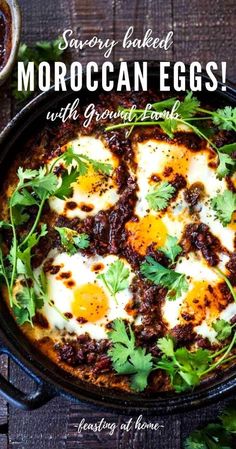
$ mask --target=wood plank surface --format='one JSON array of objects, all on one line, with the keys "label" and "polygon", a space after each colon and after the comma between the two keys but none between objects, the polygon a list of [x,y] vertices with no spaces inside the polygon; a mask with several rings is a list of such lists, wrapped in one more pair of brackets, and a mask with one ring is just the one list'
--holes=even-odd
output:
[{"label": "wood plank surface", "polygon": [[[29,44],[44,39],[55,38],[67,28],[72,28],[75,37],[84,39],[97,35],[103,38],[120,40],[129,26],[134,26],[134,36],[140,39],[148,28],[152,28],[154,35],[162,37],[170,30],[174,30],[174,45],[166,52],[159,50],[146,50],[129,49],[124,52],[120,45],[116,47],[110,59],[114,61],[122,58],[136,60],[141,59],[180,60],[187,62],[199,59],[202,63],[212,60],[228,62],[228,78],[236,82],[234,41],[236,20],[236,10],[234,0],[227,0],[223,2],[219,0],[192,0],[191,2],[183,0],[132,0],[128,2],[124,0],[69,0],[20,0],[23,14],[23,31],[22,40]],[[110,413],[102,413],[88,405],[80,404],[61,398],[56,398],[39,410],[29,413],[9,408],[9,421],[7,405],[0,399],[0,449],[108,449],[112,448],[117,449],[182,449],[182,439],[198,426],[215,419],[227,400],[203,409],[172,417],[160,417],[146,418],[145,421],[158,422],[165,427],[158,431],[136,431],[133,426],[130,432],[120,431],[120,424],[127,421],[128,417]],[[98,433],[90,431],[78,432],[78,425],[83,418],[88,422],[95,423],[103,417],[119,426],[112,436],[105,431]],[[7,89],[0,89],[0,129],[9,121],[11,112],[14,108]],[[10,362],[10,380],[24,390],[30,391],[34,388],[33,384],[17,366]],[[70,59],[77,59],[84,63],[93,60],[100,63],[104,61],[102,54],[95,48],[85,50],[79,53],[75,50],[70,51]],[[6,359],[0,361],[0,371],[7,375],[8,367]],[[9,435],[3,435],[9,425]]]}]

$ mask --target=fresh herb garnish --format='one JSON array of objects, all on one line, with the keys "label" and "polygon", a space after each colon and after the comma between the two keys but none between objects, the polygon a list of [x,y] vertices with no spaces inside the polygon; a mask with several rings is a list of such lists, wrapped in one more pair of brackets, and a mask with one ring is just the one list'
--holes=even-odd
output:
[{"label": "fresh herb garnish", "polygon": [[131,375],[131,388],[136,391],[142,391],[147,387],[148,377],[153,367],[152,355],[146,352],[145,348],[137,347],[135,341],[135,336],[129,324],[127,332],[124,322],[117,318],[113,323],[113,330],[108,335],[112,342],[113,346],[108,352],[108,354],[112,360],[113,367],[118,374],[123,375]]},{"label": "fresh herb garnish", "polygon": [[[131,133],[136,126],[160,126],[163,131],[172,139],[175,133],[181,125],[187,126],[187,128],[206,141],[217,153],[219,161],[219,165],[217,169],[217,174],[220,179],[230,173],[236,167],[236,162],[232,154],[235,150],[236,143],[219,147],[209,138],[208,130],[203,128],[202,125],[205,121],[211,121],[213,125],[219,129],[230,131],[236,131],[236,109],[230,106],[214,111],[201,108],[199,100],[194,96],[192,92],[188,92],[183,101],[179,102],[176,98],[172,98],[152,104],[149,110],[142,109],[132,110],[131,121],[120,123],[106,127],[106,132],[118,128],[129,128]],[[158,117],[153,121],[153,112],[161,113],[165,110],[170,111],[175,104],[179,107],[175,111],[179,116],[178,118]],[[125,113],[131,113],[130,109],[121,108]]]},{"label": "fresh herb garnish", "polygon": [[73,230],[69,228],[65,227],[55,227],[59,234],[60,235],[61,243],[65,250],[71,255],[76,254],[78,249],[84,249],[88,248],[90,243],[88,234],[82,233],[80,234]]},{"label": "fresh herb garnish", "polygon": [[73,193],[73,188],[72,184],[76,182],[79,177],[81,173],[76,169],[72,169],[70,172],[66,171],[62,174],[61,179],[61,183],[57,190],[54,192],[54,196],[55,196],[60,199],[65,199],[71,197]]},{"label": "fresh herb garnish", "polygon": [[218,218],[223,225],[223,226],[227,226],[231,221],[232,217],[233,214],[236,209],[236,194],[232,192],[229,190],[225,190],[224,192],[211,199],[211,205],[214,210],[215,210],[217,218]]},{"label": "fresh herb garnish", "polygon": [[164,210],[167,206],[169,201],[173,195],[175,191],[175,188],[169,183],[165,181],[158,183],[155,187],[152,187],[146,197],[146,199],[150,208],[156,211]]},{"label": "fresh herb garnish", "polygon": [[225,346],[220,350],[214,353],[208,350],[203,349],[199,349],[193,352],[188,350],[185,348],[175,348],[174,340],[170,337],[164,337],[158,340],[157,345],[163,354],[162,358],[156,363],[156,368],[164,370],[169,375],[171,384],[176,391],[177,392],[181,392],[186,390],[199,384],[201,378],[219,366],[227,363],[236,358],[236,355],[228,357],[229,354],[235,344],[236,339],[236,335],[235,333],[230,343],[231,344]]},{"label": "fresh herb garnish", "polygon": [[178,243],[177,244],[178,240],[176,237],[168,235],[166,245],[163,247],[158,248],[160,252],[161,250],[170,260],[173,265],[175,261],[177,256],[182,252],[182,248]]},{"label": "fresh herb garnish", "polygon": [[116,300],[116,294],[121,291],[129,287],[129,280],[130,272],[129,270],[122,261],[118,259],[118,260],[111,264],[106,273],[98,274],[97,278],[102,280],[111,294],[113,295]]},{"label": "fresh herb garnish", "polygon": [[140,270],[143,276],[150,281],[157,285],[167,288],[168,292],[166,298],[169,300],[175,300],[182,295],[182,293],[188,290],[188,284],[186,278],[184,274],[178,273],[171,269],[166,268],[157,262],[151,257],[147,257],[145,262],[141,264]]},{"label": "fresh herb garnish", "polygon": [[232,325],[227,321],[223,319],[219,319],[212,323],[212,327],[217,333],[216,337],[219,341],[223,341],[227,339],[231,335],[232,331]]},{"label": "fresh herb garnish", "polygon": [[87,174],[90,165],[96,173],[98,172],[104,175],[110,175],[112,169],[112,165],[108,163],[104,163],[90,158],[85,155],[76,153],[70,145],[65,152],[60,155],[54,163],[53,168],[59,161],[63,160],[67,168],[70,169],[62,173],[61,179],[61,183],[57,190],[54,192],[54,196],[60,199],[64,199],[72,196],[73,190],[72,184],[76,182],[79,176],[83,176]]},{"label": "fresh herb garnish", "polygon": [[74,152],[73,147],[69,145],[66,152],[61,155],[63,156],[61,156],[64,160],[67,166],[70,166],[74,162],[77,166],[80,175],[85,175],[87,172],[90,164],[95,172],[99,172],[105,175],[110,175],[110,174],[112,170],[112,166],[111,164],[102,162],[92,159],[85,155]]},{"label": "fresh herb garnish", "polygon": [[[59,45],[63,43],[63,39],[64,38],[60,37],[51,41],[47,41],[37,42],[33,48],[28,46],[24,43],[20,45],[18,53],[18,62],[23,62],[26,67],[30,61],[34,63],[35,70],[38,70],[39,63],[43,61],[49,62],[60,61],[64,50],[60,50]],[[19,91],[17,87],[18,87],[17,74],[17,69],[13,73],[12,90],[12,94],[15,99],[20,102],[28,99],[32,95],[32,91]],[[37,80],[37,76],[35,76],[35,81]]]},{"label": "fresh herb garnish", "polygon": [[[17,318],[19,323],[29,322],[31,323],[37,309],[41,307],[46,302],[50,305],[55,308],[47,293],[46,278],[42,270],[39,276],[36,276],[32,267],[32,259],[36,247],[39,243],[40,239],[45,236],[47,232],[46,225],[39,226],[45,203],[52,196],[64,197],[69,196],[72,192],[72,184],[79,175],[84,174],[88,169],[88,164],[94,165],[95,170],[107,173],[110,169],[107,164],[100,163],[91,159],[88,161],[86,156],[82,155],[77,156],[73,151],[69,151],[68,155],[66,151],[54,161],[50,168],[46,167],[41,167],[37,170],[19,168],[17,173],[18,177],[18,182],[9,200],[9,223],[1,221],[0,225],[0,229],[9,228],[12,232],[12,241],[9,253],[6,256],[2,246],[3,240],[0,234],[0,275],[3,279],[6,285],[9,297],[9,302]],[[83,249],[87,248],[89,244],[88,236],[85,234],[73,234],[71,229],[67,240],[65,228],[58,228],[64,244],[70,253],[74,253],[78,248]],[[68,167],[60,180],[53,172],[54,168],[61,159],[64,159],[65,165],[70,161],[70,165],[76,163],[76,168]],[[27,234],[22,231],[18,236],[18,226],[27,223],[32,213],[28,212],[31,207],[36,208],[36,214],[32,224]],[[20,290],[14,290],[16,280],[20,280],[21,284]],[[76,177],[74,174],[74,169],[76,172]]]},{"label": "fresh herb garnish", "polygon": [[225,408],[219,417],[219,421],[216,423],[211,423],[200,429],[194,430],[184,442],[184,449],[234,449],[235,445],[236,421],[236,408],[234,402]]},{"label": "fresh herb garnish", "polygon": [[164,337],[159,339],[157,345],[164,355],[162,356],[161,360],[157,363],[156,367],[165,371],[168,373],[172,385],[177,392],[181,392],[195,385],[199,384],[201,376],[209,366],[210,360],[210,351],[203,349],[199,349],[193,353],[184,348],[174,349],[174,340],[170,337]]}]

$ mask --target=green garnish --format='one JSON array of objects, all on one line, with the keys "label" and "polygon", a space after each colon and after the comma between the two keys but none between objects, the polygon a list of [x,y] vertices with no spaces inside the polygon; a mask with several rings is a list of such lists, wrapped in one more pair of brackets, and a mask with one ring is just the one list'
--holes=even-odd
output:
[{"label": "green garnish", "polygon": [[225,408],[219,417],[219,422],[215,423],[211,423],[200,429],[194,430],[184,442],[184,449],[234,449],[235,447],[236,420],[236,408],[234,402]]},{"label": "green garnish", "polygon": [[170,378],[171,384],[177,392],[182,392],[189,388],[199,384],[202,375],[208,367],[211,360],[210,357],[210,351],[203,349],[199,349],[193,353],[184,348],[174,349],[174,340],[170,337],[163,337],[158,340],[157,345],[164,355],[162,356],[161,360],[157,363],[156,367],[167,372]]},{"label": "green garnish", "polygon": [[71,255],[76,254],[78,249],[84,249],[88,248],[90,244],[89,237],[87,234],[83,233],[80,234],[73,230],[69,228],[65,227],[55,227],[55,228],[58,232],[60,235],[61,243],[65,250]]},{"label": "green garnish", "polygon": [[158,340],[157,345],[163,354],[161,359],[156,363],[156,368],[163,370],[169,375],[171,384],[176,391],[177,392],[181,392],[186,390],[199,384],[202,377],[212,371],[219,366],[228,362],[236,358],[236,355],[229,357],[228,356],[236,342],[236,335],[235,333],[229,345],[227,345],[217,352],[213,353],[211,351],[203,349],[199,349],[193,352],[190,351],[185,348],[181,348],[175,349],[175,345],[174,340],[170,337],[164,337]]},{"label": "green garnish", "polygon": [[112,170],[112,166],[111,164],[102,162],[92,159],[85,155],[74,152],[72,146],[70,146],[65,153],[63,153],[62,157],[68,167],[71,163],[76,163],[80,175],[84,175],[87,173],[89,165],[87,164],[90,164],[95,172],[99,172],[105,175],[110,175],[110,174]]},{"label": "green garnish", "polygon": [[128,333],[123,321],[117,318],[113,323],[113,330],[108,335],[112,342],[113,346],[108,352],[108,354],[112,360],[113,367],[118,374],[123,375],[131,375],[131,388],[136,391],[142,391],[146,388],[148,381],[148,377],[153,367],[152,355],[149,353],[143,348],[136,346],[134,333],[129,325],[128,328]]},{"label": "green garnish", "polygon": [[231,404],[224,409],[220,416],[220,419],[226,431],[236,434],[236,408],[235,406],[236,404]]},{"label": "green garnish", "polygon": [[[47,232],[46,225],[39,226],[46,201],[52,196],[56,196],[60,198],[65,198],[71,195],[73,191],[72,184],[82,174],[87,173],[89,164],[93,166],[95,170],[106,174],[111,171],[109,164],[100,163],[82,155],[77,155],[70,148],[67,155],[66,151],[54,161],[50,168],[46,167],[41,167],[37,170],[19,168],[17,173],[18,177],[18,182],[9,200],[9,223],[0,221],[0,229],[9,228],[12,232],[12,241],[9,253],[5,257],[2,246],[2,235],[0,235],[0,274],[6,285],[10,304],[19,323],[30,322],[31,324],[37,309],[41,308],[45,302],[57,309],[48,296],[46,277],[43,271],[37,277],[32,267],[32,258],[41,238],[45,236]],[[63,245],[71,255],[79,249],[86,249],[89,245],[89,240],[87,234],[79,234],[67,228],[57,228]],[[27,223],[31,215],[28,209],[33,206],[38,210],[29,231],[25,234],[22,230],[18,236],[18,226]],[[58,162],[63,160],[67,168],[60,179],[52,172]],[[20,289],[15,293],[14,288],[16,280],[20,280]],[[57,310],[65,319],[64,314]],[[71,168],[71,163],[77,166]]]},{"label": "green garnish", "polygon": [[[60,61],[64,50],[59,50],[59,44],[63,43],[63,39],[64,38],[60,37],[56,39],[51,41],[47,41],[37,42],[33,48],[28,46],[24,43],[20,45],[17,58],[18,62],[23,62],[25,66],[30,62],[34,62],[35,69],[38,70],[38,66],[40,62],[44,61],[49,62]],[[32,95],[32,91],[19,91],[17,87],[18,84],[17,79],[17,68],[13,74],[12,90],[12,94],[15,99],[20,102],[28,99]],[[37,77],[34,78],[37,79]]]},{"label": "green garnish", "polygon": [[223,225],[223,226],[227,226],[231,221],[232,217],[232,215],[236,209],[236,194],[232,192],[229,190],[225,190],[223,194],[220,194],[215,197],[211,199],[211,205],[214,210],[215,210],[217,218],[218,218]]},{"label": "green garnish", "polygon": [[168,290],[166,298],[169,300],[175,300],[182,295],[182,293],[188,290],[188,284],[186,280],[186,276],[184,274],[178,273],[171,269],[166,268],[157,262],[151,257],[147,257],[145,262],[141,264],[140,270],[143,276],[150,281],[157,285],[167,288]]},{"label": "green garnish", "polygon": [[[188,92],[184,99],[179,105],[175,112],[179,114],[179,118],[158,118],[154,121],[152,116],[154,111],[160,113],[165,110],[170,111],[176,103],[177,99],[173,98],[152,104],[149,111],[142,109],[132,110],[131,121],[117,124],[106,127],[106,131],[113,130],[119,128],[130,128],[130,134],[136,126],[160,126],[163,131],[172,139],[179,125],[185,125],[190,130],[203,139],[216,151],[219,161],[219,165],[217,169],[217,174],[219,178],[226,176],[235,168],[236,164],[235,158],[231,156],[235,149],[236,143],[219,147],[209,138],[209,129],[201,125],[206,121],[211,121],[214,126],[221,130],[236,131],[236,108],[227,105],[224,109],[220,109],[213,111],[201,108],[199,100],[194,96],[192,92]],[[127,113],[131,113],[131,109],[119,108]]]},{"label": "green garnish", "polygon": [[71,145],[56,161],[53,165],[53,167],[62,159],[69,170],[63,173],[61,179],[61,184],[57,190],[55,191],[54,195],[60,199],[64,199],[72,196],[73,188],[72,184],[76,182],[79,176],[83,176],[87,174],[90,164],[94,171],[101,173],[104,175],[110,175],[112,169],[112,165],[107,163],[103,163],[92,159],[82,154],[78,154],[74,151]]},{"label": "green garnish", "polygon": [[214,124],[220,129],[230,131],[236,131],[236,108],[232,108],[231,106],[227,106],[223,109],[217,109],[217,111],[213,112],[212,115],[212,119]]},{"label": "green garnish", "polygon": [[219,319],[212,323],[212,325],[213,329],[217,332],[217,336],[216,337],[219,341],[223,341],[225,340],[231,335],[232,331],[232,325],[227,321],[223,319]]},{"label": "green garnish", "polygon": [[169,183],[165,181],[163,181],[158,184],[150,190],[146,197],[146,199],[150,208],[156,211],[164,210],[167,206],[169,201],[173,195],[175,191],[175,188]]},{"label": "green garnish", "polygon": [[168,235],[167,237],[167,241],[165,247],[162,247],[158,248],[160,252],[161,250],[170,260],[173,265],[175,261],[177,256],[182,252],[182,248],[181,246],[177,244],[178,240],[176,237]]},{"label": "green garnish", "polygon": [[118,260],[111,264],[106,273],[98,274],[97,278],[102,280],[111,294],[113,295],[116,300],[116,294],[121,291],[129,287],[129,279],[130,273],[129,269],[125,267],[125,265],[122,261],[118,259]]}]

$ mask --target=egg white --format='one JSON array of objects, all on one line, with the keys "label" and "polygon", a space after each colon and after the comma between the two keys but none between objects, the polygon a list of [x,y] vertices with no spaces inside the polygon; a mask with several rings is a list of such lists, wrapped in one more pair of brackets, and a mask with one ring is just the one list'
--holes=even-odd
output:
[{"label": "egg white", "polygon": [[[119,200],[118,187],[112,173],[106,183],[101,179],[101,186],[96,180],[96,175],[93,171],[85,175],[93,178],[90,183],[95,186],[94,190],[87,191],[86,185],[84,189],[80,187],[79,182],[73,184],[73,193],[71,197],[64,200],[54,197],[50,198],[49,201],[50,208],[58,214],[62,214],[69,218],[79,217],[79,218],[84,219],[88,216],[94,216],[101,210],[106,210],[115,204]],[[67,146],[71,146],[75,153],[84,155],[96,161],[110,164],[113,168],[113,173],[118,164],[117,158],[113,155],[102,139],[92,136],[86,136],[78,135],[78,137],[67,144]],[[66,203],[71,202],[76,203],[77,207],[73,208],[72,210],[66,207]],[[92,206],[92,210],[82,210],[80,206],[82,204]],[[96,188],[96,182],[99,184]]]},{"label": "egg white", "polygon": [[[138,198],[135,210],[135,214],[140,218],[148,214],[155,214],[161,216],[164,224],[166,225],[167,233],[180,239],[184,228],[188,223],[192,223],[196,218],[189,213],[189,207],[184,198],[183,190],[180,191],[176,199],[171,204],[164,213],[160,212],[150,211],[146,198],[151,186],[156,185],[150,180],[153,174],[160,175],[164,181],[163,173],[164,169],[170,165],[174,166],[174,162],[176,159],[176,173],[173,169],[173,175],[181,172],[181,159],[186,169],[183,174],[187,182],[187,187],[190,187],[193,183],[200,182],[204,185],[205,192],[204,199],[198,203],[199,218],[196,220],[208,225],[212,233],[218,237],[224,247],[230,251],[234,251],[234,241],[235,231],[228,226],[224,227],[217,218],[215,213],[210,206],[210,198],[222,193],[228,188],[225,179],[217,179],[216,170],[208,165],[211,154],[207,146],[198,152],[189,152],[183,144],[175,144],[151,139],[141,143],[137,143],[134,148],[136,160],[138,166],[137,170]],[[186,154],[189,153],[189,160],[186,166]]]},{"label": "egg white", "polygon": [[[61,278],[57,275],[47,274],[48,290],[49,299],[54,302],[55,308],[46,303],[41,311],[48,321],[50,328],[60,330],[65,329],[68,333],[75,332],[78,336],[87,332],[91,338],[98,339],[107,338],[107,331],[105,327],[107,323],[117,318],[125,319],[131,322],[134,319],[125,311],[125,307],[132,297],[132,292],[128,288],[116,294],[116,301],[102,280],[97,278],[97,274],[93,269],[94,264],[102,263],[104,267],[98,274],[106,272],[111,264],[118,260],[117,256],[110,255],[105,257],[97,256],[89,257],[80,253],[71,256],[65,253],[59,253],[52,249],[47,258],[53,258],[53,265],[61,266],[61,272],[71,272],[71,278],[75,284],[72,288],[68,288]],[[108,309],[106,315],[95,322],[88,322],[80,324],[75,317],[65,320],[62,314],[67,313],[73,313],[71,306],[74,299],[74,293],[77,288],[86,284],[94,284],[100,286],[106,295],[108,300]],[[130,269],[129,263],[122,259],[126,267]],[[36,271],[37,275],[43,267],[39,267]],[[132,279],[134,273],[130,272],[130,282]]]}]

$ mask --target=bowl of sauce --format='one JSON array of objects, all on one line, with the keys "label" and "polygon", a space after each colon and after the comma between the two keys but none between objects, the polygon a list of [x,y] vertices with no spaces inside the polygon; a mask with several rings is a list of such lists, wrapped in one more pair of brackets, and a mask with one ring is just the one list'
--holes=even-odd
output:
[{"label": "bowl of sauce", "polygon": [[17,55],[20,40],[21,24],[21,17],[19,5],[17,0],[0,0],[0,85],[3,84],[10,74],[13,68]]}]

